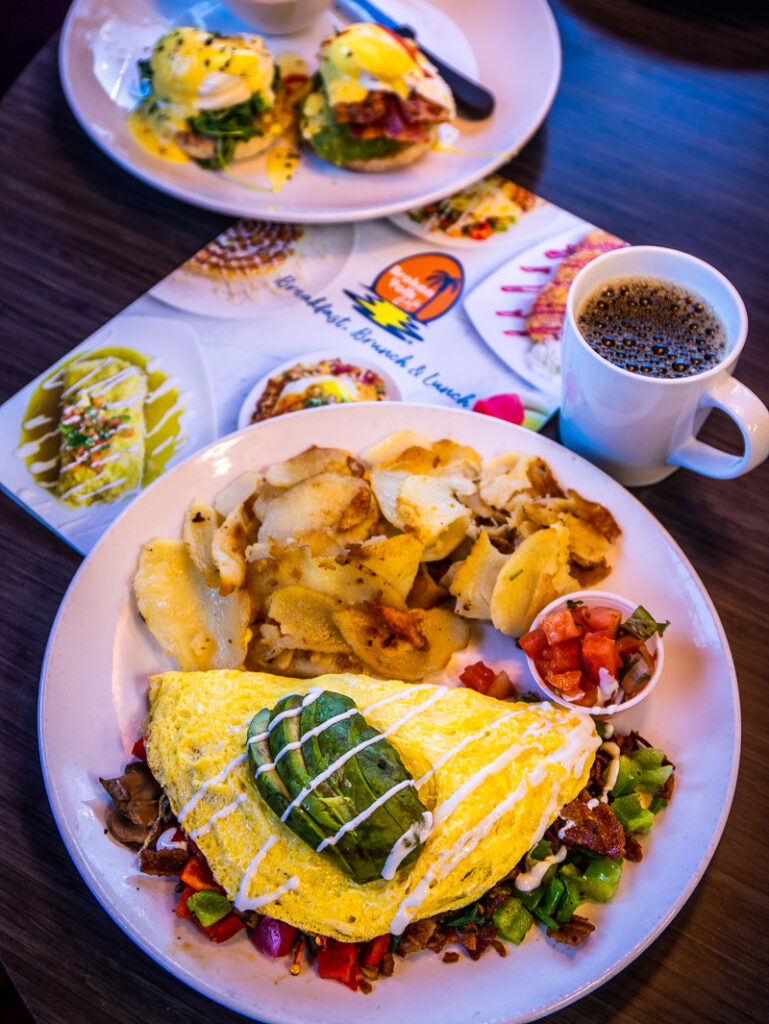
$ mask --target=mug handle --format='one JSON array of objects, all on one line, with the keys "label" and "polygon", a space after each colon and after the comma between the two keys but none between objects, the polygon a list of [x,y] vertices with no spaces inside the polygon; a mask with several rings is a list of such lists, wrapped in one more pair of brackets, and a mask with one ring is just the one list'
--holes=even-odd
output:
[{"label": "mug handle", "polygon": [[743,438],[745,449],[741,456],[732,455],[692,438],[673,452],[666,460],[668,464],[684,467],[708,476],[723,479],[733,478],[746,473],[769,457],[769,411],[756,395],[733,377],[727,375],[701,396],[698,408],[714,407],[720,409],[732,418],[739,428]]}]

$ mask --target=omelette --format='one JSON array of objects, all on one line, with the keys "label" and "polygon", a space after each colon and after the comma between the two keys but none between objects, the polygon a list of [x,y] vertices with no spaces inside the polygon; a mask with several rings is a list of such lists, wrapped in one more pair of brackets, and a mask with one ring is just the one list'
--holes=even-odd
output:
[{"label": "omelette", "polygon": [[[183,829],[204,853],[212,872],[238,910],[261,912],[306,931],[354,943],[388,933],[401,934],[410,922],[466,906],[506,876],[542,835],[558,814],[586,785],[599,740],[592,719],[552,704],[505,703],[464,688],[376,680],[360,675],[330,675],[304,681],[259,673],[218,671],[162,674],[151,679],[145,740],[149,768],[164,790]],[[357,882],[292,831],[260,795],[248,758],[248,729],[256,715],[290,695],[300,694],[303,705],[325,690],[351,698],[369,725],[379,731],[399,756],[426,811],[417,858],[388,858],[388,869],[366,884]]]}]

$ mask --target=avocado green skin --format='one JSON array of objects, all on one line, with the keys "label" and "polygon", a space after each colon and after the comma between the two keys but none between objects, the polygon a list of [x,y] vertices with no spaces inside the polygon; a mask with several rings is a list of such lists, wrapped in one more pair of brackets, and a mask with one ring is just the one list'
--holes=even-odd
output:
[{"label": "avocado green skin", "polygon": [[[280,819],[292,801],[292,796],[275,769],[255,775],[262,764],[270,764],[273,760],[267,739],[248,744],[248,760],[258,791],[267,804]],[[292,810],[285,822],[302,840],[314,849],[323,841],[326,835],[303,809],[299,806]],[[253,718],[248,730],[247,739],[266,731],[270,720],[270,709],[263,709]],[[349,875],[352,871],[340,851],[335,848],[329,848],[329,858],[344,872]]]}]

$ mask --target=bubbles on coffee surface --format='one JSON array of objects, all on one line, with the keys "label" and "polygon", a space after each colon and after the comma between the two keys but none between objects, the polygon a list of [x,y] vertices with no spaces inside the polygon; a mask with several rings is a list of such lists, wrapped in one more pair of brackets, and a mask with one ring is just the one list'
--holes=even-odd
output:
[{"label": "bubbles on coffee surface", "polygon": [[633,277],[610,280],[589,294],[578,313],[577,322],[583,337],[599,355],[620,368],[643,375],[666,378],[686,377],[705,371],[721,361],[726,349],[726,333],[722,322],[702,297],[678,284],[658,278]]}]

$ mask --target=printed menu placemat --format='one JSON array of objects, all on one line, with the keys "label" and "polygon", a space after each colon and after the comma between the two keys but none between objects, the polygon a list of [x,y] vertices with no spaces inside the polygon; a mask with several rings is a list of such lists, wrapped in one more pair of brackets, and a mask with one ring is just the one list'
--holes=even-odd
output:
[{"label": "printed menu placemat", "polygon": [[[386,398],[483,410],[539,429],[558,404],[558,364],[552,353],[534,343],[527,330],[532,303],[556,274],[559,264],[592,229],[585,221],[510,184],[517,201],[515,223],[476,212],[473,219],[451,199],[400,217],[357,224],[300,225],[239,221],[0,407],[0,428],[9,445],[0,454],[0,486],[80,552],[87,553],[128,502],[166,470],[218,438],[251,423],[270,376],[297,397],[293,407],[350,399],[356,372],[380,383]],[[325,398],[309,389],[304,371],[282,373],[300,363],[325,380]]]}]

